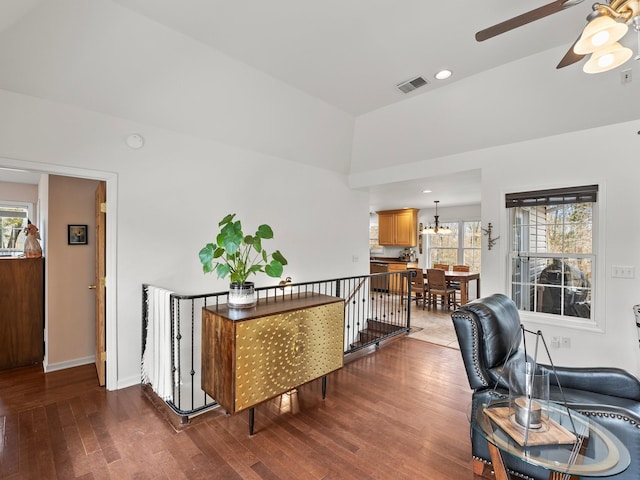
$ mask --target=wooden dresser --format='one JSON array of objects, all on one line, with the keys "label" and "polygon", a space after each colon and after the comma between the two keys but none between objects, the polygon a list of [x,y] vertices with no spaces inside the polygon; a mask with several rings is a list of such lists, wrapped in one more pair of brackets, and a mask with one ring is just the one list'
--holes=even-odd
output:
[{"label": "wooden dresser", "polygon": [[310,381],[322,377],[324,387],[327,374],[342,367],[344,355],[344,299],[312,293],[293,298],[266,301],[262,298],[256,307],[248,309],[230,309],[225,305],[204,308],[202,316],[202,389],[213,397],[230,415],[250,408],[250,432],[253,426],[253,406],[282,394]]},{"label": "wooden dresser", "polygon": [[0,369],[4,369],[41,363],[44,356],[44,258],[15,258],[0,258]]}]

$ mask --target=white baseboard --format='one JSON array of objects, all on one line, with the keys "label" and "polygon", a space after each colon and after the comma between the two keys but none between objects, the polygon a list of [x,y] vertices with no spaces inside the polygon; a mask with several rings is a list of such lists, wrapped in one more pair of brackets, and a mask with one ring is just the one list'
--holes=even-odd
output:
[{"label": "white baseboard", "polygon": [[135,385],[139,385],[142,383],[141,379],[141,375],[137,375],[139,376],[134,376],[122,379],[118,379],[117,385],[116,389],[121,389],[129,387]]},{"label": "white baseboard", "polygon": [[45,362],[43,365],[45,373],[61,370],[88,364],[95,363],[95,356],[88,357],[70,360],[62,362],[54,363],[49,364]]},{"label": "white baseboard", "polygon": [[[95,356],[91,356],[89,357],[81,358],[57,363],[49,364],[45,361],[43,365],[44,372],[47,373],[79,366],[95,363]],[[116,389],[120,389],[141,384],[141,376],[139,375],[123,379],[118,380]]]}]

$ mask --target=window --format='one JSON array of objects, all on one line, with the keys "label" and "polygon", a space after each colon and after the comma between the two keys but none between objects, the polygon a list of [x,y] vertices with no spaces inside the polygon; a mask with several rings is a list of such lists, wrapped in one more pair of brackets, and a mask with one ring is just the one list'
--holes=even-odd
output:
[{"label": "window", "polygon": [[435,263],[442,263],[450,265],[469,265],[471,271],[479,272],[481,267],[480,259],[481,253],[481,230],[479,221],[461,221],[446,224],[452,230],[453,234],[428,235],[429,247],[427,268],[431,268]]},{"label": "window", "polygon": [[472,272],[480,272],[481,266],[481,239],[482,235],[481,228],[481,223],[478,221],[465,221],[463,224],[463,239],[462,264],[469,265]]},{"label": "window", "polygon": [[592,319],[592,292],[594,287],[595,255],[593,237],[598,186],[585,186],[506,195],[506,205],[510,212],[510,258],[512,298],[521,310],[570,317]]},{"label": "window", "polygon": [[379,235],[378,218],[377,214],[370,214],[370,245],[369,247],[370,253],[383,253],[384,251],[383,247],[379,245]]},{"label": "window", "polygon": [[23,230],[26,227],[29,215],[30,206],[26,204],[20,204],[4,202],[0,204],[0,255],[7,256],[15,255],[23,252],[25,237]]}]

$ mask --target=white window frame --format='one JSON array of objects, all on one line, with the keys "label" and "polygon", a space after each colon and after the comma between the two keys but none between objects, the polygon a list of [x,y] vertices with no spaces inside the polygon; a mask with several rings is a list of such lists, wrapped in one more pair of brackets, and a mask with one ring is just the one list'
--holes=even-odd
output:
[{"label": "white window frame", "polygon": [[427,268],[431,268],[433,264],[431,257],[431,253],[432,249],[447,250],[456,250],[456,265],[464,265],[464,250],[477,250],[480,256],[480,262],[482,258],[482,251],[481,244],[476,248],[466,248],[464,245],[464,223],[478,223],[481,227],[480,220],[466,219],[467,220],[462,220],[443,222],[448,226],[457,225],[458,247],[449,247],[433,246],[431,239],[436,235],[424,235],[429,237],[426,254],[426,258]]},{"label": "white window frame", "polygon": [[[604,234],[600,219],[603,218],[606,199],[606,192],[605,185],[601,182],[591,182],[598,185],[597,199],[592,210],[592,253],[588,255],[592,259],[591,298],[591,318],[585,318],[521,310],[519,312],[522,320],[546,325],[598,332],[605,332],[605,317],[604,294],[606,290],[604,256]],[[514,255],[512,250],[514,229],[512,224],[513,216],[510,208],[505,208],[508,228],[508,234],[505,287],[508,297],[512,296],[513,259]],[[543,257],[543,253],[537,256]],[[571,187],[565,185],[566,189]]]},{"label": "white window frame", "polygon": [[[29,202],[14,201],[0,200],[0,211],[3,207],[18,208],[23,208],[27,210],[27,219],[30,220],[33,218],[33,203]],[[5,248],[0,248],[0,256],[5,256],[8,254],[15,254],[16,252],[20,252],[20,250]],[[26,227],[26,221],[25,224]]]}]

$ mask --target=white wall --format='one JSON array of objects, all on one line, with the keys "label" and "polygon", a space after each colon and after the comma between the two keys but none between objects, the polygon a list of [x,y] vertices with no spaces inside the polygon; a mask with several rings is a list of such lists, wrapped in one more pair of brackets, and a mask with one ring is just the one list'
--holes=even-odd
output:
[{"label": "white wall", "polygon": [[[478,167],[482,169],[482,222],[484,227],[490,221],[501,238],[493,250],[488,251],[484,241],[482,255],[482,293],[508,292],[506,273],[507,243],[507,212],[504,206],[504,194],[509,192],[597,183],[601,186],[599,205],[602,211],[600,221],[598,289],[602,294],[596,298],[596,315],[603,332],[562,328],[536,322],[529,316],[523,315],[524,324],[533,329],[541,328],[547,339],[556,335],[571,337],[571,347],[552,350],[555,363],[569,365],[597,365],[618,366],[640,374],[638,340],[631,306],[640,302],[640,223],[635,212],[640,202],[638,149],[640,122],[635,121],[527,142],[511,144],[398,167],[390,167],[349,176],[351,185],[358,187],[400,179],[401,171],[410,172],[411,177],[444,174]],[[611,278],[611,265],[634,265],[638,272],[635,279]],[[376,129],[356,128],[356,143],[380,142]],[[409,142],[398,147],[405,149],[399,155],[405,157],[415,157],[420,146]],[[400,128],[390,117],[387,129]]]},{"label": "white wall", "polygon": [[[273,226],[275,238],[268,246],[280,249],[290,262],[284,272],[296,282],[368,273],[368,194],[349,189],[345,175],[272,156],[72,107],[0,90],[0,158],[11,159],[11,165],[38,163],[115,173],[117,186],[117,216],[117,277],[108,279],[108,296],[117,295],[117,380],[111,389],[139,382],[141,343],[141,284],[156,284],[185,294],[227,290],[228,281],[203,275],[197,256],[199,249],[215,235],[218,221],[227,213],[236,212],[249,228],[265,222]],[[140,132],[146,139],[145,147],[139,150],[129,149],[122,140],[130,132]],[[341,122],[327,122],[322,138],[342,137]],[[255,279],[258,286],[278,282],[266,277]],[[354,255],[362,259],[357,263],[351,262]],[[305,148],[314,149],[314,142],[309,142]]]}]

